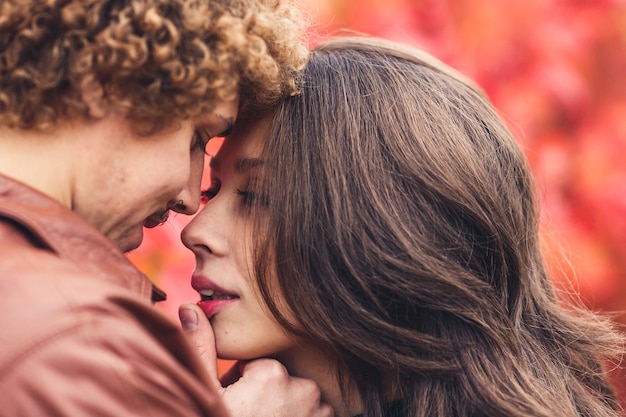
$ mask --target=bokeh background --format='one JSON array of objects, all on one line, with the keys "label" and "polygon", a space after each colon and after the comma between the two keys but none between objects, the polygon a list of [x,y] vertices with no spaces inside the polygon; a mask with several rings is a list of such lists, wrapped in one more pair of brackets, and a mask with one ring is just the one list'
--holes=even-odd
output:
[{"label": "bokeh background", "polygon": [[[526,151],[536,178],[543,206],[542,223],[546,253],[556,285],[579,295],[588,307],[613,316],[616,323],[626,329],[626,0],[299,0],[311,21],[310,44],[314,45],[328,36],[351,31],[379,36],[419,46],[474,79],[486,92]],[[147,231],[143,247],[129,255],[132,261],[168,293],[169,299],[159,306],[175,319],[178,305],[185,301],[197,301],[198,297],[190,288],[190,276],[194,266],[193,256],[180,243],[179,233],[190,218],[178,215],[159,228]],[[626,368],[613,371],[616,388],[626,406]],[[209,145],[214,152],[220,144],[216,141]]]}]

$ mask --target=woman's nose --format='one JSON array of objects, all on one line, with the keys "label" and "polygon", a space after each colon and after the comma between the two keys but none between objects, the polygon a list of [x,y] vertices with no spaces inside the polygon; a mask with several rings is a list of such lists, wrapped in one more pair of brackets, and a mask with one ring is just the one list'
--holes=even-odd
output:
[{"label": "woman's nose", "polygon": [[184,245],[198,256],[209,254],[217,255],[224,252],[226,245],[221,228],[224,223],[216,218],[211,206],[211,201],[184,227],[181,233],[181,240]]},{"label": "woman's nose", "polygon": [[197,232],[198,227],[197,220],[201,213],[196,217],[184,227],[181,233],[181,240],[184,246],[191,250],[195,252],[193,248],[201,244],[201,234]]}]

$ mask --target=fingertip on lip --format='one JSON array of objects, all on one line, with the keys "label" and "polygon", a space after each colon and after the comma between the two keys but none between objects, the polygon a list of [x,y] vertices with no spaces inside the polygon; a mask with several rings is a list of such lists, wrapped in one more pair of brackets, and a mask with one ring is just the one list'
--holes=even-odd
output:
[{"label": "fingertip on lip", "polygon": [[203,300],[199,301],[196,305],[202,310],[208,319],[212,319],[215,315],[223,309],[237,300],[238,299],[225,299],[207,300]]},{"label": "fingertip on lip", "polygon": [[179,309],[179,317],[181,324],[185,330],[193,330],[198,327],[199,319],[198,314],[196,310],[193,306],[193,304],[187,303],[187,305],[181,305]]}]

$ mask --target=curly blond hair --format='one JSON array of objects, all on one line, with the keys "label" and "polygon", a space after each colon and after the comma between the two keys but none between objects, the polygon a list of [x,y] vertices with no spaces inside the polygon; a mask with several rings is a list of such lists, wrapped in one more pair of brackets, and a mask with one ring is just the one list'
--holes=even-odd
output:
[{"label": "curly blond hair", "polygon": [[88,85],[102,86],[104,106],[126,115],[130,120],[150,123],[153,129],[174,120],[195,117],[211,110],[217,100],[233,98],[240,93],[241,109],[269,105],[282,97],[296,93],[295,74],[306,64],[307,50],[303,42],[304,21],[296,6],[279,1],[247,0],[3,0],[0,4],[0,124],[13,128],[30,129],[52,128],[58,121],[79,116],[90,117],[83,93]]}]

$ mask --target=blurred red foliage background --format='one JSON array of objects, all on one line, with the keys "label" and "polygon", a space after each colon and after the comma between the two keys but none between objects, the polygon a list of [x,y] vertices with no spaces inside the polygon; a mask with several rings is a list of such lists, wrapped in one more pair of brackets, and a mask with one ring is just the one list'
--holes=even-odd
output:
[{"label": "blurred red foliage background", "polygon": [[[419,46],[476,80],[486,92],[525,149],[536,177],[543,208],[543,233],[547,257],[557,286],[578,293],[589,308],[615,314],[616,324],[626,326],[626,272],[626,0],[535,0],[513,1],[491,0],[299,0],[300,4],[307,10],[313,27],[310,40],[312,45],[343,30],[375,35]],[[190,288],[190,277],[194,263],[193,255],[180,245],[179,232],[190,219],[179,215],[160,228],[147,231],[143,246],[129,257],[170,295],[161,307],[175,318],[178,304],[184,301],[196,301],[198,297]],[[626,369],[616,369],[614,373],[617,390],[626,400]],[[220,145],[217,141],[209,145],[215,150]]]}]

